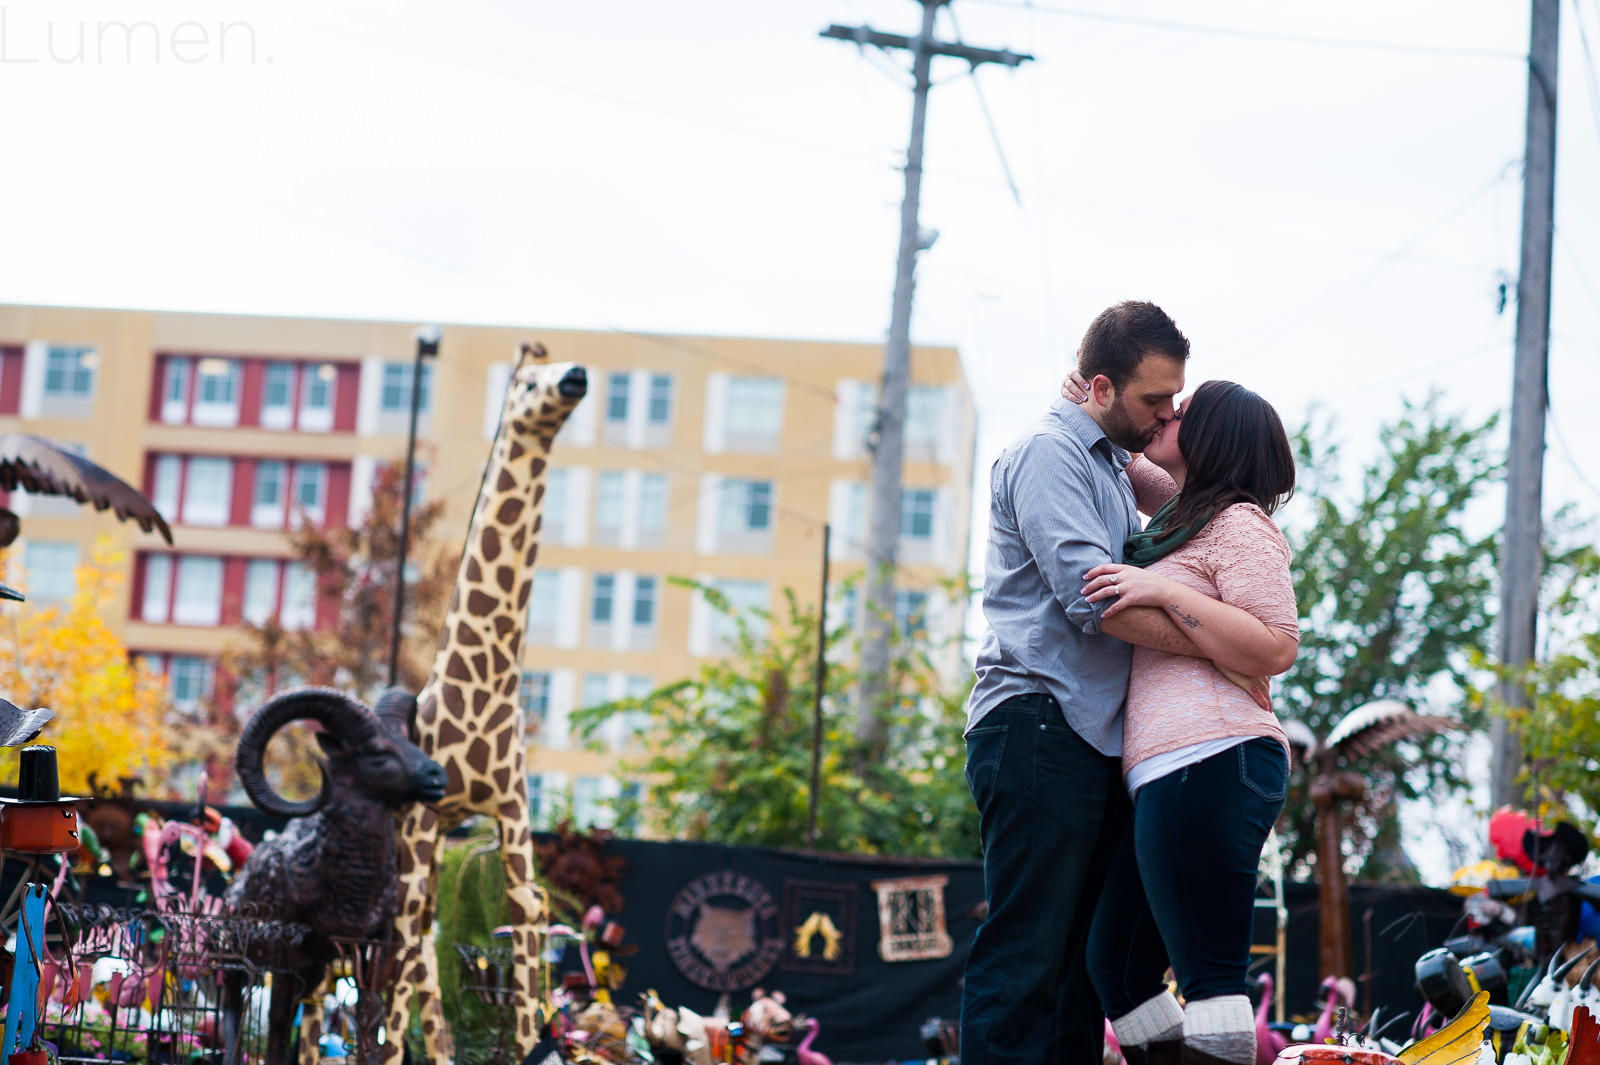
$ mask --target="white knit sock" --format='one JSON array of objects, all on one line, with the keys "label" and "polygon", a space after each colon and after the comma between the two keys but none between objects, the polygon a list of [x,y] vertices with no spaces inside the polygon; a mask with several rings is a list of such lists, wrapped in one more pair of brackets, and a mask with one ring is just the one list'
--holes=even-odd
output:
[{"label": "white knit sock", "polygon": [[1151,1043],[1179,1039],[1184,1031],[1184,1013],[1171,991],[1163,991],[1122,1016],[1112,1020],[1112,1027],[1119,1043],[1126,1045],[1147,1045]]},{"label": "white knit sock", "polygon": [[1188,1002],[1184,1010],[1182,1028],[1184,1042],[1196,1049],[1221,1059],[1241,1065],[1254,1065],[1256,1058],[1256,1043],[1254,1019],[1247,996],[1239,994]]}]

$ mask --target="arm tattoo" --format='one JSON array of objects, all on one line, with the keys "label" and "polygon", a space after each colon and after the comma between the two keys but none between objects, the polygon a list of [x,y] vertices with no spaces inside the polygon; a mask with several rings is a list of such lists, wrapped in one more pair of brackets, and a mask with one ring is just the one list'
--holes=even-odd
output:
[{"label": "arm tattoo", "polygon": [[1201,622],[1199,618],[1195,616],[1186,614],[1181,610],[1177,604],[1172,604],[1168,607],[1184,625],[1191,629],[1197,628],[1201,626]]}]

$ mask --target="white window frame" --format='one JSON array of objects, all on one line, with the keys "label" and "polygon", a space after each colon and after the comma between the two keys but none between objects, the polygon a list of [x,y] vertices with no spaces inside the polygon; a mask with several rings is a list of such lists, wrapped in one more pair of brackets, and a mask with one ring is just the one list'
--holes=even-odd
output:
[{"label": "white window frame", "polygon": [[61,603],[71,599],[77,592],[76,569],[79,563],[79,545],[73,541],[55,541],[28,539],[24,541],[23,563],[27,576],[27,584],[23,587],[29,601],[35,603]]},{"label": "white window frame", "polygon": [[282,579],[282,604],[279,611],[280,624],[286,629],[297,630],[307,630],[315,627],[317,603],[317,580],[315,571],[296,561],[285,563]]},{"label": "white window frame", "polygon": [[192,360],[186,357],[169,357],[164,361],[160,420],[166,424],[186,424],[188,417],[188,401],[190,384],[192,379]]},{"label": "white window frame", "polygon": [[177,558],[175,583],[176,587],[171,615],[173,624],[197,626],[215,626],[220,623],[223,579],[223,561],[219,556],[183,555]]},{"label": "white window frame", "polygon": [[[78,345],[50,345],[46,348],[42,379],[42,397],[47,400],[86,401],[94,398],[98,374],[98,352],[94,347]],[[56,379],[52,388],[52,374]]]},{"label": "white window frame", "polygon": [[[264,367],[260,416],[261,428],[284,431],[294,428],[294,406],[296,390],[296,364],[289,362],[270,362]],[[283,396],[281,402],[272,402],[271,391],[275,375],[283,378]]]},{"label": "white window frame", "polygon": [[[935,488],[902,488],[899,529],[899,537],[920,542],[931,543],[935,535],[938,518],[938,494]],[[920,533],[915,529],[919,518],[926,518],[926,529]]]},{"label": "white window frame", "polygon": [[[313,525],[320,526],[325,522],[328,493],[329,471],[326,463],[316,462],[296,462],[293,467],[292,510],[295,515],[304,515]],[[307,503],[302,497],[311,486],[315,488],[315,500]],[[414,492],[414,498],[420,498],[421,492]]]},{"label": "white window frame", "polygon": [[[192,425],[211,427],[233,427],[238,425],[241,387],[241,366],[237,360],[208,356],[197,359],[194,375],[194,400],[191,418]],[[220,392],[207,399],[207,391],[212,388],[214,381]]]},{"label": "white window frame", "polygon": [[145,560],[145,578],[139,618],[146,623],[163,624],[169,622],[173,575],[173,556],[168,554],[149,554]]},{"label": "white window frame", "polygon": [[[261,459],[255,464],[255,478],[251,491],[251,523],[254,527],[279,529],[283,528],[286,520],[290,485],[288,461],[273,459]],[[261,495],[264,482],[263,472],[269,469],[275,472],[277,502],[262,502]]]},{"label": "white window frame", "polygon": [[281,579],[282,564],[276,559],[255,558],[247,563],[242,600],[242,614],[243,620],[257,626],[264,625],[278,610],[278,602]]},{"label": "white window frame", "polygon": [[[188,456],[182,511],[182,522],[187,525],[206,526],[224,526],[228,525],[231,508],[232,468],[233,464],[230,458],[218,456]],[[196,495],[197,487],[203,483],[196,472],[203,472],[209,479],[205,487],[216,486],[218,498],[201,498]]]},{"label": "white window frame", "polygon": [[[168,688],[174,707],[182,711],[192,711],[198,708],[201,701],[211,694],[214,677],[213,663],[208,659],[200,656],[174,654],[169,656],[167,674]],[[193,679],[196,683],[194,691],[180,693],[177,689],[180,668],[187,674],[192,669],[196,671]]]},{"label": "white window frame", "polygon": [[[330,363],[304,365],[300,369],[300,396],[297,428],[302,431],[313,432],[329,432],[333,428],[338,376],[337,365]],[[320,404],[314,401],[315,393],[320,390],[322,394]]]}]

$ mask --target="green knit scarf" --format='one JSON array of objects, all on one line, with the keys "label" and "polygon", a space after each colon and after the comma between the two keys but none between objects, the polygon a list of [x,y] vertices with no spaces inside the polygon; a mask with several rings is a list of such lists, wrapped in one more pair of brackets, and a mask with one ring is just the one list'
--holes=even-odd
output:
[{"label": "green knit scarf", "polygon": [[1198,534],[1205,527],[1206,521],[1194,526],[1181,526],[1169,527],[1181,495],[1175,493],[1152,517],[1145,529],[1129,536],[1124,543],[1124,563],[1141,567],[1145,566],[1173,552]]}]

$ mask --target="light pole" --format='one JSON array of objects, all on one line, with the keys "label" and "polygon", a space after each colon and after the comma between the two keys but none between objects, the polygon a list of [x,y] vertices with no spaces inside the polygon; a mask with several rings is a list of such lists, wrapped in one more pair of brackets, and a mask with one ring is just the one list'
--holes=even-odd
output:
[{"label": "light pole", "polygon": [[411,383],[411,405],[404,480],[400,532],[398,544],[389,664],[389,687],[398,684],[398,672],[411,506],[413,491],[415,450],[422,389],[423,359],[437,357],[440,344],[440,329],[436,326],[426,326],[415,331],[416,346]]}]

